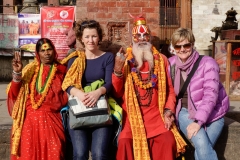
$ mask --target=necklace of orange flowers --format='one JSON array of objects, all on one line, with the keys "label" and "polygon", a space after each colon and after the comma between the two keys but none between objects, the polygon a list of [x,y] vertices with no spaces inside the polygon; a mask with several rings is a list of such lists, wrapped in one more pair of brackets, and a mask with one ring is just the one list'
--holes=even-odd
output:
[{"label": "necklace of orange flowers", "polygon": [[[57,65],[54,63],[55,64],[51,65],[50,72],[49,72],[46,80],[43,86],[42,85],[42,78],[43,68],[43,64],[39,65],[41,66],[36,67],[35,73],[30,87],[30,97],[32,105],[33,108],[36,109],[41,105],[45,98],[47,94],[52,83],[52,81],[54,77],[57,70]],[[34,96],[35,98],[34,92],[35,94],[35,86],[38,93],[41,94],[41,98],[36,102]]]},{"label": "necklace of orange flowers", "polygon": [[128,48],[127,51],[129,56],[130,55],[132,56],[128,57],[130,63],[132,63],[131,74],[133,78],[133,80],[136,86],[137,86],[143,89],[147,89],[153,87],[155,87],[157,79],[157,76],[159,68],[159,52],[154,48],[153,48],[154,64],[154,68],[153,72],[151,76],[151,80],[147,83],[145,83],[141,80],[139,78],[138,74],[139,74],[137,70],[133,65],[135,64],[135,60],[132,55],[132,50]]}]

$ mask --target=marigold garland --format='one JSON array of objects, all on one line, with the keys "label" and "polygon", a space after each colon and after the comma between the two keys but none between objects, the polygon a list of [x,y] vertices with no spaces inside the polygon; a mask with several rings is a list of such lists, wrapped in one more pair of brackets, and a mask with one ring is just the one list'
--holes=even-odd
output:
[{"label": "marigold garland", "polygon": [[46,88],[46,84],[48,84],[50,80],[50,76],[53,70],[53,66],[55,65],[51,65],[50,70],[47,77],[46,76],[46,80],[44,84],[42,86],[42,80],[43,68],[43,64],[41,64],[39,73],[38,74],[36,84],[36,89],[38,93],[40,93],[44,92]]},{"label": "marigold garland", "polygon": [[[19,92],[17,99],[13,105],[12,112],[11,117],[12,115],[13,120],[13,124],[11,136],[11,154],[14,155],[19,156],[19,151],[21,135],[22,128],[25,117],[25,113],[26,103],[29,93],[30,95],[30,100],[33,96],[34,97],[34,88],[36,81],[32,82],[32,78],[35,79],[36,80],[36,77],[34,78],[33,77],[38,75],[39,65],[38,59],[34,58],[34,61],[28,64],[23,68],[22,75],[22,85]],[[54,69],[51,75],[54,76],[57,69],[57,64],[54,64],[53,69],[54,67]],[[7,94],[10,88],[11,84],[11,83],[10,83],[7,88]],[[33,105],[32,108],[36,109],[38,108],[37,104],[35,106]],[[67,58],[65,61],[61,62],[61,64],[63,64],[67,63]],[[50,75],[50,82],[51,84],[53,77],[52,79]],[[43,101],[45,97],[46,96],[42,95]],[[34,98],[32,98],[34,101],[34,103],[30,102],[33,104],[35,103],[36,103],[34,99]],[[50,83],[47,88],[49,89]],[[41,102],[39,101],[38,101],[39,104]],[[47,94],[48,90],[46,93]]]},{"label": "marigold garland", "polygon": [[[41,98],[36,102],[34,96],[35,98],[34,92],[35,94],[35,88],[37,80],[38,74],[40,69],[39,65],[37,68],[36,66],[35,72],[33,77],[32,82],[30,85],[30,99],[32,104],[32,108],[35,109],[39,109],[37,108],[41,105],[45,98],[47,94],[52,83],[52,81],[54,77],[57,70],[57,64],[54,63],[52,67],[52,73],[51,71],[48,79],[49,80],[47,80],[44,88],[40,94],[41,94]],[[42,80],[41,78],[40,81]]]},{"label": "marigold garland", "polygon": [[[124,67],[125,87],[125,98],[127,106],[127,112],[129,116],[129,119],[131,127],[133,139],[133,143],[134,159],[139,160],[150,160],[150,156],[148,148],[146,135],[142,117],[139,105],[134,88],[133,84],[136,83],[131,72],[132,70],[130,69],[134,66],[128,65],[126,62]],[[156,85],[158,85],[158,101],[160,114],[162,119],[164,120],[164,111],[166,99],[166,76],[164,62],[164,57],[160,56],[158,51],[153,46],[152,51],[154,54],[154,58],[159,60],[158,64],[156,63],[155,62],[154,66],[158,65],[159,67],[156,74],[157,75],[157,79],[158,81]],[[174,135],[176,141],[177,147],[177,151],[176,156],[179,156],[181,152],[182,153],[186,151],[185,150],[186,143],[179,133],[175,124],[174,123],[171,130]],[[132,52],[132,48],[127,48],[128,58],[127,56],[128,63],[131,62],[133,57]]]},{"label": "marigold garland", "polygon": [[135,60],[132,55],[132,51],[131,49],[127,49],[127,54],[129,55],[128,59],[129,63],[131,63],[130,67],[131,66],[132,66],[131,70],[131,74],[133,78],[133,80],[136,86],[137,86],[143,89],[147,89],[153,87],[155,87],[157,79],[157,75],[159,70],[159,52],[155,49],[153,49],[154,63],[154,68],[152,76],[151,74],[151,78],[150,82],[149,82],[145,84],[139,79],[138,72],[136,68],[134,67],[135,61]]}]

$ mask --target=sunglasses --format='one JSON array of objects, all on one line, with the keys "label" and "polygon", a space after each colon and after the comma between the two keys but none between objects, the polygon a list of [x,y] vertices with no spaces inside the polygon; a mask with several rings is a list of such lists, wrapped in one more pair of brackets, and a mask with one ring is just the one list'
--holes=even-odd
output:
[{"label": "sunglasses", "polygon": [[98,22],[94,20],[88,20],[90,21],[86,20],[88,21],[84,21],[81,23],[81,27],[83,27],[97,24]]},{"label": "sunglasses", "polygon": [[176,50],[180,50],[183,46],[184,49],[188,49],[191,48],[192,44],[191,43],[187,43],[183,45],[175,45],[174,48]]}]

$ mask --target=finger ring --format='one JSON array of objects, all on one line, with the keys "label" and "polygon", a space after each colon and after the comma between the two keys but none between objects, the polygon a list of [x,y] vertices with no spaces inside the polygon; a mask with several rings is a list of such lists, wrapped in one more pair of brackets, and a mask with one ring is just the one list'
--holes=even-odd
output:
[{"label": "finger ring", "polygon": [[93,100],[95,99],[91,99],[91,102],[95,101]]},{"label": "finger ring", "polygon": [[119,52],[118,51],[116,55],[118,56],[121,56],[121,53]]}]

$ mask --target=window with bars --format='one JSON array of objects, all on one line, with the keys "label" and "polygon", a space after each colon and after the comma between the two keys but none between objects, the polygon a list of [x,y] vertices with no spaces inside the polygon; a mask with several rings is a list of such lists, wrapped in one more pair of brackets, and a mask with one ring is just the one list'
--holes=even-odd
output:
[{"label": "window with bars", "polygon": [[0,0],[0,13],[3,13],[3,0]]},{"label": "window with bars", "polygon": [[177,27],[175,26],[180,26],[180,13],[179,0],[160,0],[160,22],[160,26],[172,26]]}]

